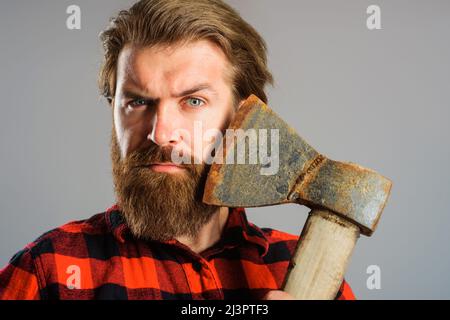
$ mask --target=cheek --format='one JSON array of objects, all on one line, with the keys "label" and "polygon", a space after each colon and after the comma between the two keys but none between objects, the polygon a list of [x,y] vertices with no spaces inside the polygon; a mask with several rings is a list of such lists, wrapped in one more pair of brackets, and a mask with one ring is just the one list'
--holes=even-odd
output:
[{"label": "cheek", "polygon": [[114,119],[114,126],[116,134],[117,140],[118,145],[119,145],[122,158],[123,159],[132,152],[136,150],[141,144],[145,142],[146,138],[146,130],[143,125],[143,122],[137,121],[129,121],[130,119],[120,114],[120,112],[115,112]]},{"label": "cheek", "polygon": [[227,112],[221,112],[223,113],[216,112],[205,119],[201,123],[201,130],[194,130],[195,133],[200,132],[200,134],[193,134],[193,141],[196,146],[201,146],[201,148],[197,147],[193,151],[196,156],[204,161],[209,160],[210,155],[213,148],[217,148],[220,144],[222,140],[225,129],[227,129],[230,122],[232,118],[233,112],[228,110]]},{"label": "cheek", "polygon": [[117,140],[117,144],[120,150],[121,159],[123,160],[128,154],[130,151],[130,141],[129,136],[124,128],[117,124],[115,124],[115,137]]},{"label": "cheek", "polygon": [[127,141],[125,137],[125,130],[123,122],[119,112],[116,107],[115,109],[114,107],[113,116],[113,127],[114,133],[115,131],[114,137],[116,140],[117,146],[118,146],[120,150],[121,160],[122,158],[123,160],[126,155],[127,143]]}]

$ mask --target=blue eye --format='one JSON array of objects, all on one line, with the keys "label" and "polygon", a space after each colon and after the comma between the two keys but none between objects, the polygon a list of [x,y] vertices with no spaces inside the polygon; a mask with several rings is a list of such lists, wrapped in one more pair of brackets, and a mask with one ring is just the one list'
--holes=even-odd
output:
[{"label": "blue eye", "polygon": [[137,99],[132,101],[128,104],[128,105],[132,107],[137,107],[145,105],[147,105],[148,102],[144,99]]},{"label": "blue eye", "polygon": [[188,103],[193,107],[199,107],[203,105],[204,103],[201,99],[195,98],[190,98],[186,99],[187,102],[191,101],[191,103]]}]

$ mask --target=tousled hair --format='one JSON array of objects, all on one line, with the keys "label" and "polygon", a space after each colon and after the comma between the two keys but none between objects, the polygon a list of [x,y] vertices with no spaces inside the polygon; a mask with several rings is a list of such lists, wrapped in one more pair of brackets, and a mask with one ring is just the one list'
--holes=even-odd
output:
[{"label": "tousled hair", "polygon": [[117,71],[117,63],[119,55],[124,46],[128,44],[144,47],[159,45],[171,45],[187,43],[199,40],[210,40],[221,48],[230,62],[231,70],[227,70],[231,77],[233,97],[235,103],[254,94],[266,103],[268,103],[264,85],[269,84],[273,85],[273,77],[267,66],[267,48],[264,40],[252,26],[245,21],[241,17],[232,7],[220,0],[141,0],[133,5],[130,9],[120,11],[117,16],[111,19],[110,26],[99,35],[104,49],[104,60],[99,73],[99,85],[100,93],[111,102],[115,94]]}]

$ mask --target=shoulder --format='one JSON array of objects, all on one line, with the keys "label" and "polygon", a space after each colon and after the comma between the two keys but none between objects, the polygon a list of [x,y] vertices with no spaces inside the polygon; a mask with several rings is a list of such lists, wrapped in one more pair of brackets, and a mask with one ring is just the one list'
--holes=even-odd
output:
[{"label": "shoulder", "polygon": [[298,242],[300,236],[283,231],[271,228],[265,227],[259,228],[251,223],[251,225],[259,229],[262,233],[268,244],[266,259],[272,260],[274,259],[278,261],[290,260],[294,252]]},{"label": "shoulder", "polygon": [[106,211],[93,215],[90,219],[69,222],[57,228],[55,228],[41,235],[37,239],[15,254],[4,268],[0,270],[0,299],[34,299],[45,298],[46,296],[47,283],[58,283],[59,278],[66,270],[67,266],[80,263],[87,260],[92,250],[88,246],[96,240],[91,240],[94,236],[103,240],[108,232],[108,228],[106,218]]},{"label": "shoulder", "polygon": [[25,250],[29,252],[33,258],[47,253],[58,254],[76,255],[78,248],[84,247],[84,243],[91,237],[101,235],[107,235],[109,231],[105,212],[95,214],[89,218],[82,220],[72,221],[58,227],[50,230],[44,233],[31,243],[26,246]]},{"label": "shoulder", "polygon": [[297,242],[300,236],[278,230],[270,228],[261,228],[261,230],[267,239],[270,243],[284,242],[288,242],[292,241]]}]

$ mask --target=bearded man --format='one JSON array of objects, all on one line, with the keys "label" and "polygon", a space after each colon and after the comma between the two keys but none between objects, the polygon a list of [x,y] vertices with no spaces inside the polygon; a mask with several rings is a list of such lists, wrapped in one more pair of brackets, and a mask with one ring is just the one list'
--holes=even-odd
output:
[{"label": "bearded man", "polygon": [[[106,210],[86,220],[69,223],[46,233],[14,256],[0,274],[0,299],[288,299],[293,298],[281,289],[298,237],[276,230],[258,227],[248,221],[244,208],[218,207],[201,203],[208,167],[205,160],[211,150],[211,142],[194,132],[195,125],[200,123],[203,129],[224,132],[241,104],[249,95],[254,94],[267,103],[265,84],[274,82],[267,67],[266,46],[261,36],[228,5],[219,0],[142,0],[117,15],[101,36],[106,54],[99,76],[100,91],[109,103],[112,115],[111,156],[116,202]],[[344,280],[336,299],[353,299],[353,292]],[[193,160],[186,163],[173,162],[174,151]]]}]

